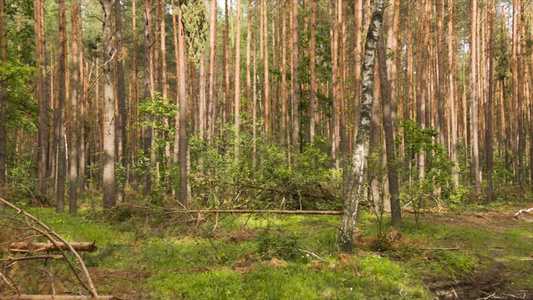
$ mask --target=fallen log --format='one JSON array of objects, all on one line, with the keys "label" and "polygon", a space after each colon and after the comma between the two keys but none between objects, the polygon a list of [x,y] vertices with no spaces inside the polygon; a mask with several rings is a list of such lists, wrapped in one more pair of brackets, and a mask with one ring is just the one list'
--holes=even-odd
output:
[{"label": "fallen log", "polygon": [[120,299],[113,296],[95,296],[97,297],[78,295],[31,295],[19,294],[21,295],[0,296],[0,300],[107,300]]},{"label": "fallen log", "polygon": [[93,241],[93,243],[83,242],[70,243],[66,244],[65,243],[57,242],[57,246],[52,243],[28,242],[12,242],[9,247],[10,252],[17,253],[35,252],[52,251],[67,251],[70,249],[69,245],[77,251],[93,252],[97,250],[97,247]]},{"label": "fallen log", "polygon": [[243,210],[230,209],[226,210],[184,210],[181,212],[188,213],[208,213],[231,214],[244,214],[251,213],[249,214],[258,213],[262,213],[283,214],[289,214],[302,215],[306,214],[313,215],[342,215],[342,211],[320,211],[298,210],[254,210],[248,209],[250,210]]},{"label": "fallen log", "polygon": [[52,259],[61,259],[64,257],[61,255],[40,255],[36,256],[32,256],[14,257],[9,257],[6,259],[0,259],[0,262],[8,262],[23,261],[30,260],[47,259],[45,260]]}]

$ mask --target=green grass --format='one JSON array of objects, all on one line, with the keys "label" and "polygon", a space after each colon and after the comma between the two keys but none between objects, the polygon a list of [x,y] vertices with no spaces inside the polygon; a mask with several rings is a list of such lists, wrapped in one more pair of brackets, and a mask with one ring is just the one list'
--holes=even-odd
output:
[{"label": "green grass", "polygon": [[[533,251],[531,228],[518,223],[513,227],[504,227],[500,230],[479,226],[467,226],[463,223],[454,223],[436,216],[417,224],[411,216],[406,216],[400,231],[404,237],[401,246],[378,253],[364,247],[351,256],[339,255],[336,240],[340,220],[338,216],[283,216],[267,214],[232,216],[209,217],[209,223],[194,224],[181,219],[170,224],[159,212],[136,213],[120,211],[110,215],[83,209],[77,214],[57,214],[50,209],[28,210],[71,241],[95,241],[99,248],[97,252],[83,254],[86,265],[95,270],[108,270],[111,274],[94,280],[101,293],[118,295],[139,294],[150,299],[429,299],[432,295],[427,286],[459,281],[476,274],[489,266],[492,260],[504,263],[511,277],[509,281],[514,287],[533,290],[531,263],[520,260]],[[357,224],[365,236],[377,236],[377,227],[374,214],[363,212]],[[423,250],[434,248],[460,247],[457,251]],[[383,224],[388,225],[390,220],[386,218]]]}]

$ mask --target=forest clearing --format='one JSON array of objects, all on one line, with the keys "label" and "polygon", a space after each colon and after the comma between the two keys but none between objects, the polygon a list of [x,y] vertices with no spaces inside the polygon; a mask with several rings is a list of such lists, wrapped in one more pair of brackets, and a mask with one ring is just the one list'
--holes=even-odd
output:
[{"label": "forest clearing", "polygon": [[[95,252],[80,252],[100,295],[113,295],[120,299],[533,299],[533,214],[524,213],[517,218],[512,217],[521,208],[531,203],[507,203],[488,206],[477,205],[449,211],[428,211],[421,216],[418,225],[411,213],[406,214],[402,225],[398,230],[387,229],[390,219],[384,220],[380,239],[376,216],[367,209],[360,216],[356,253],[339,253],[336,242],[340,216],[256,214],[182,214],[153,207],[123,206],[104,212],[87,209],[75,215],[58,215],[50,209],[29,209],[32,213],[71,241],[92,241],[99,247]],[[22,294],[51,294],[51,285],[57,295],[84,292],[63,260],[50,260],[47,264],[40,260],[21,261],[14,264],[0,260],[5,273]],[[5,251],[8,230],[2,232],[0,250]]]}]

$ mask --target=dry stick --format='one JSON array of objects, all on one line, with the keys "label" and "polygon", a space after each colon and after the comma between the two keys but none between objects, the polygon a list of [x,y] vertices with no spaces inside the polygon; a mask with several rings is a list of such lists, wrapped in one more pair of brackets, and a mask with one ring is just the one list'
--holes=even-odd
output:
[{"label": "dry stick", "polygon": [[[34,230],[40,233],[49,239],[57,248],[61,250],[62,254],[67,262],[82,285],[90,292],[91,296],[95,298],[99,296],[93,284],[92,280],[88,271],[82,259],[76,251],[68,242],[46,225],[33,216],[2,198],[0,198],[0,202],[1,202],[17,211],[18,213],[22,213],[25,218],[29,218],[47,231],[47,232],[37,228],[31,225],[27,222],[29,226],[33,227]],[[76,271],[76,269],[68,259],[65,252],[61,249],[57,242],[52,236],[53,236],[62,242],[67,245],[70,251],[75,257],[80,265],[85,276],[87,281],[88,286],[83,282]]]},{"label": "dry stick", "polygon": [[4,296],[0,296],[0,300],[105,300],[120,299],[113,296],[91,296],[69,295],[31,295],[19,294],[21,295]]},{"label": "dry stick", "polygon": [[39,256],[35,256],[15,257],[9,257],[6,259],[0,259],[0,262],[7,262],[24,261],[29,260],[48,259],[60,259],[64,257],[61,255],[37,255]]},{"label": "dry stick", "polygon": [[452,251],[459,250],[459,247],[453,247],[451,248],[421,248],[421,250],[440,251]]},{"label": "dry stick", "polygon": [[68,250],[70,246],[77,251],[82,251],[93,252],[97,250],[95,243],[81,242],[64,244],[66,243],[51,243],[29,242],[13,242],[8,246],[10,247],[9,252],[32,252],[55,251]]}]

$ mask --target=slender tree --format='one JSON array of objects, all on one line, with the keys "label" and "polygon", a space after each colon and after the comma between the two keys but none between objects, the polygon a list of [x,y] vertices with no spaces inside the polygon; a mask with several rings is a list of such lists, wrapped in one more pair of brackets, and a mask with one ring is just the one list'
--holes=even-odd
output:
[{"label": "slender tree", "polygon": [[369,137],[369,128],[373,98],[375,52],[383,18],[384,0],[377,0],[368,30],[365,45],[365,56],[363,61],[362,74],[362,96],[361,115],[359,121],[358,131],[352,156],[351,169],[348,177],[349,181],[346,194],[338,239],[339,244],[342,251],[351,252],[354,248],[354,236],[359,208],[359,204],[366,165],[366,157],[368,153]]},{"label": "slender tree", "polygon": [[310,127],[309,131],[310,135],[310,142],[312,143],[316,133],[315,125],[316,121],[315,117],[316,111],[316,89],[317,91],[316,77],[316,23],[317,5],[316,0],[311,0],[310,37],[309,47],[310,55],[310,91],[309,89],[310,97],[310,102],[309,117]]},{"label": "slender tree", "polygon": [[[122,6],[120,0],[115,0],[114,3],[115,30],[114,35],[116,52],[115,56],[116,68],[116,88],[117,106],[118,110],[116,116],[116,144],[117,162],[122,168],[126,168],[126,107],[125,81],[124,70],[124,63],[125,55],[123,47],[122,30]],[[117,203],[123,202],[124,198],[124,190],[121,185],[116,185]]]},{"label": "slender tree", "polygon": [[292,4],[292,21],[293,19],[292,28],[292,42],[293,46],[292,57],[292,61],[293,61],[291,78],[292,80],[291,91],[292,107],[291,111],[292,119],[292,147],[294,152],[297,153],[299,150],[299,87],[298,68],[299,64],[298,41],[298,0],[293,0]]},{"label": "slender tree", "polygon": [[113,47],[112,16],[112,12],[113,0],[102,0],[101,2],[104,14],[103,25],[103,54],[104,62],[103,66],[104,86],[104,95],[103,144],[103,154],[104,158],[103,163],[103,208],[110,208],[115,206],[117,199],[116,195],[115,170],[115,155],[116,151],[115,140],[116,136],[115,119],[115,88],[113,64],[112,61],[117,53]]},{"label": "slender tree", "polygon": [[493,57],[494,49],[493,51],[494,39],[494,1],[491,1],[489,15],[489,29],[490,31],[489,36],[488,75],[488,96],[485,105],[485,116],[486,126],[485,147],[486,161],[487,181],[486,202],[489,203],[493,201],[493,188],[492,184],[493,162],[493,133],[492,126],[493,84]]},{"label": "slender tree", "polygon": [[236,39],[235,54],[234,77],[234,115],[235,137],[235,160],[238,161],[239,159],[240,143],[240,51],[241,29],[241,1],[237,0],[237,28]]},{"label": "slender tree", "polygon": [[216,39],[217,9],[217,0],[211,0],[210,23],[209,48],[210,53],[209,66],[209,82],[208,95],[209,99],[207,127],[208,127],[207,140],[210,145],[214,144],[213,143],[213,138],[215,125],[216,115],[216,100],[215,96],[216,74]]},{"label": "slender tree", "polygon": [[[6,156],[7,140],[6,131],[7,121],[6,114],[8,90],[7,89],[7,80],[3,79],[2,78],[0,94],[0,193],[4,196],[4,190],[6,187]],[[6,23],[5,0],[0,0],[0,35],[1,41],[0,48],[1,62],[2,68],[6,68],[7,64],[7,34]]]},{"label": "slender tree", "polygon": [[180,180],[179,201],[183,208],[187,207],[188,190],[187,175],[187,167],[188,163],[187,154],[188,149],[187,134],[187,108],[186,88],[185,75],[186,77],[185,68],[186,61],[185,48],[185,34],[182,16],[182,1],[178,0],[178,5],[177,9],[178,13],[177,24],[178,22],[178,53],[179,73],[178,84],[179,104],[179,158]]},{"label": "slender tree", "polygon": [[475,188],[478,193],[481,193],[481,174],[479,158],[479,147],[478,124],[478,97],[477,84],[478,80],[477,67],[477,33],[477,11],[478,9],[477,0],[472,0],[471,15],[472,13],[471,20],[470,45],[470,80],[471,102],[470,109],[471,107],[471,127],[470,127],[472,147],[472,155],[473,175],[475,184]]},{"label": "slender tree", "polygon": [[72,74],[70,92],[70,133],[69,156],[69,212],[74,214],[77,210],[78,182],[78,117],[78,105],[80,89],[80,71],[79,54],[80,50],[78,44],[78,13],[82,13],[78,10],[79,6],[76,0],[71,3],[71,22],[72,42],[71,47],[72,67]]},{"label": "slender tree", "polygon": [[57,147],[57,195],[56,212],[60,213],[64,212],[64,208],[66,168],[66,160],[65,137],[66,132],[65,125],[66,88],[66,20],[65,5],[63,0],[59,0],[58,3],[59,18],[58,41],[58,84],[57,105],[56,109],[55,122],[57,136],[56,140],[58,144]]}]

